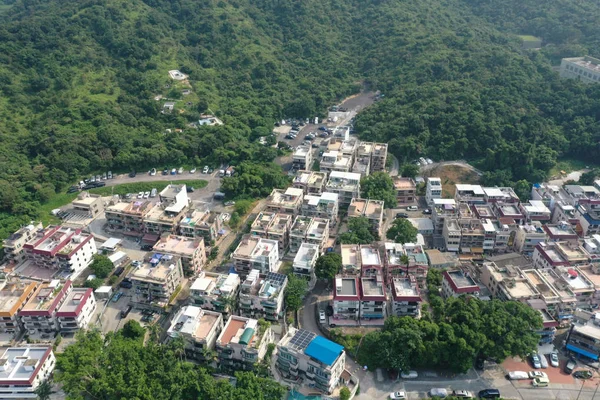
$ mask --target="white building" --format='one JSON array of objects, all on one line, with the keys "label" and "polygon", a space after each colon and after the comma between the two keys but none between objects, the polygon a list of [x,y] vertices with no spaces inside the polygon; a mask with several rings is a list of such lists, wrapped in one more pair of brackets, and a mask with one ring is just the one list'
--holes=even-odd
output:
[{"label": "white building", "polygon": [[294,274],[311,279],[314,274],[314,270],[317,259],[320,253],[319,246],[315,244],[307,243],[302,243],[299,248],[294,259],[293,264],[293,268]]},{"label": "white building", "polygon": [[421,314],[421,304],[422,300],[420,294],[419,288],[415,278],[412,276],[409,277],[395,278],[390,283],[392,295],[392,315],[400,317],[409,316],[419,318]]},{"label": "white building", "polygon": [[339,196],[337,193],[323,192],[325,193],[314,195],[305,195],[301,209],[301,215],[308,217],[313,217],[329,219],[331,227],[336,227],[337,219],[339,208]]},{"label": "white building", "polygon": [[3,240],[3,247],[6,260],[15,264],[18,264],[25,260],[26,256],[24,248],[25,244],[34,238],[35,238],[38,231],[43,231],[43,226],[41,222],[34,223],[33,220],[30,224],[21,228],[7,238]]},{"label": "white building", "polygon": [[427,179],[426,194],[426,201],[429,206],[433,205],[434,199],[442,199],[442,183],[440,177],[431,177]]},{"label": "white building", "polygon": [[252,270],[241,285],[239,297],[239,310],[240,314],[249,317],[264,318],[268,320],[276,321],[283,316],[284,293],[287,285],[287,278],[285,275],[273,272],[269,272],[265,275],[261,276],[258,270]]},{"label": "white building", "polygon": [[566,58],[562,58],[560,69],[560,78],[577,79],[584,83],[598,83],[600,80],[600,60],[589,56],[584,57]]},{"label": "white building", "polygon": [[67,281],[62,286],[58,279],[53,281],[44,283],[38,286],[36,290],[22,309],[18,313],[19,318],[26,332],[30,334],[53,333],[60,329],[56,312],[64,302],[68,295],[73,290],[72,281]]},{"label": "white building", "polygon": [[340,196],[338,197],[340,210],[346,210],[353,198],[360,198],[360,183],[361,175],[356,173],[334,171],[330,173],[329,179],[325,187],[326,192],[336,193]]},{"label": "white building", "polygon": [[240,279],[239,275],[234,273],[226,274],[222,274],[203,272],[202,275],[195,280],[190,288],[190,294],[191,302],[195,305],[201,307],[206,310],[214,310],[226,314],[230,312],[232,301],[236,300],[240,284]]},{"label": "white building", "polygon": [[273,240],[254,237],[249,235],[245,235],[234,252],[232,257],[236,271],[243,279],[251,270],[256,269],[263,273],[278,271],[279,259],[278,242]]},{"label": "white building", "polygon": [[217,340],[216,345],[219,365],[226,368],[241,369],[249,370],[253,369],[254,364],[262,360],[267,350],[268,344],[273,342],[274,338],[273,332],[269,326],[265,324],[261,324],[255,319],[232,315],[229,318]]},{"label": "white building", "polygon": [[514,247],[515,251],[526,254],[532,254],[536,245],[540,243],[545,242],[547,238],[547,234],[542,225],[539,221],[533,221],[532,223],[521,225],[517,229],[514,242]]},{"label": "white building", "polygon": [[56,364],[56,360],[51,346],[46,346],[42,347],[11,347],[5,350],[0,358],[0,399],[36,399],[39,397],[34,392],[40,384],[50,378]]},{"label": "white building", "polygon": [[317,389],[331,394],[340,381],[340,377],[345,368],[345,353],[342,346],[307,330],[292,328],[284,335],[277,345],[276,366],[282,375],[288,379],[295,380],[301,377],[310,385]]},{"label": "white building", "polygon": [[96,301],[92,288],[73,288],[67,295],[65,300],[56,312],[56,315],[60,331],[66,333],[71,333],[81,329],[86,329],[88,326],[96,309]]},{"label": "white building", "polygon": [[292,169],[297,170],[307,170],[311,169],[313,160],[312,155],[311,146],[298,146],[294,152],[292,158]]},{"label": "white building", "polygon": [[215,348],[216,341],[223,328],[223,317],[221,313],[204,310],[198,307],[192,306],[184,306],[178,312],[172,320],[167,332],[168,338],[182,338],[184,341],[184,348],[187,357],[202,361],[206,360],[210,357],[207,351]]}]

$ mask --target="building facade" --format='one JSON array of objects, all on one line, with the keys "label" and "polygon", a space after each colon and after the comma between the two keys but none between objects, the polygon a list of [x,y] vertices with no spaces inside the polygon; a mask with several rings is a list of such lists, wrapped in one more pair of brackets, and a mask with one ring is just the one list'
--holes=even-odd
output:
[{"label": "building facade", "polygon": [[279,263],[279,243],[273,240],[256,237],[249,235],[245,235],[236,249],[232,256],[236,272],[244,279],[250,271],[254,269],[258,269],[262,273],[277,271]]},{"label": "building facade", "polygon": [[95,298],[92,288],[73,288],[66,296],[65,300],[56,311],[56,316],[58,323],[59,330],[64,333],[72,333],[78,330],[87,328],[96,309],[97,304]]}]

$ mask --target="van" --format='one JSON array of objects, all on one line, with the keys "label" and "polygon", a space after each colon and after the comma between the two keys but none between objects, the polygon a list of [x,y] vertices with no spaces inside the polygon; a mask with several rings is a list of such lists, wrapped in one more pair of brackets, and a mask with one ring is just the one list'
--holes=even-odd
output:
[{"label": "van", "polygon": [[479,398],[484,399],[495,399],[500,398],[500,394],[499,390],[494,388],[489,388],[491,389],[486,389],[479,391],[478,396]]},{"label": "van", "polygon": [[545,377],[538,377],[533,380],[532,385],[535,387],[547,387],[549,384],[550,383],[549,378]]}]

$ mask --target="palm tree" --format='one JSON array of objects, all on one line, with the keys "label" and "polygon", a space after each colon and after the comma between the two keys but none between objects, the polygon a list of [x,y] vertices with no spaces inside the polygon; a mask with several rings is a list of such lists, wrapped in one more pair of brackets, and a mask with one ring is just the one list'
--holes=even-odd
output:
[{"label": "palm tree", "polygon": [[39,400],[49,400],[51,394],[55,393],[56,392],[52,390],[52,385],[48,380],[44,380],[44,381],[40,383],[34,392],[38,397]]},{"label": "palm tree", "polygon": [[410,259],[407,254],[403,254],[402,256],[401,254],[400,260],[401,264],[407,265],[406,266],[406,272],[407,278],[409,275],[409,269]]}]

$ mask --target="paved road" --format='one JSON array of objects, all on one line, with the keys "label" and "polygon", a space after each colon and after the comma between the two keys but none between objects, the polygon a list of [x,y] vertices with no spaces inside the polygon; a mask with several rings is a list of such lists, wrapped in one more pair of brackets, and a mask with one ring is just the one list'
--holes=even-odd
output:
[{"label": "paved road", "polygon": [[126,174],[117,175],[112,179],[103,181],[108,186],[113,186],[126,183],[148,182],[157,181],[169,181],[192,180],[205,180],[209,182],[214,181],[220,181],[220,177],[218,175],[218,171],[215,171],[211,174],[203,174],[198,171],[194,174],[190,174],[187,170],[183,174],[171,175],[162,175],[160,170],[155,176],[151,176],[146,172],[140,172],[134,178],[130,177]]}]

